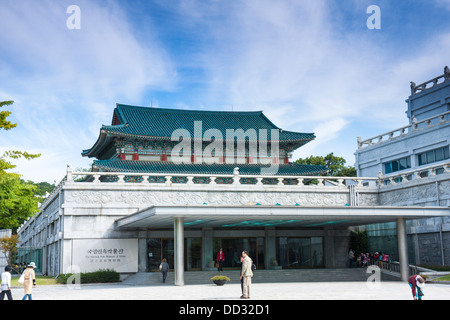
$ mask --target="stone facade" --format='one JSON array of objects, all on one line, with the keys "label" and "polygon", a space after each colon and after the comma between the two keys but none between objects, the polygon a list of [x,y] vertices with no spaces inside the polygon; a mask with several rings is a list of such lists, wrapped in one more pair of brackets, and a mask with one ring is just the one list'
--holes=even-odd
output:
[{"label": "stone facade", "polygon": [[[450,144],[450,91],[449,70],[447,66],[442,75],[421,84],[411,83],[411,94],[406,101],[408,106],[406,112],[409,124],[400,128],[366,140],[358,139],[358,148],[355,153],[356,161],[355,166],[357,170],[358,176],[369,176],[382,175],[384,184],[390,185],[380,189],[379,200],[381,205],[420,206],[431,206],[450,207],[450,180],[447,174],[439,174],[448,172],[449,157],[440,155],[439,160],[433,159],[425,165],[421,163],[420,158],[424,153],[437,151],[441,152],[448,151]],[[410,264],[434,264],[438,265],[450,263],[448,235],[450,231],[450,219],[446,217],[437,219],[421,219],[408,221],[408,232]],[[395,246],[390,245],[390,230],[394,230],[391,224],[368,227],[377,250],[395,250]],[[398,172],[386,173],[386,164],[400,159],[408,159],[407,168],[399,168]]]}]

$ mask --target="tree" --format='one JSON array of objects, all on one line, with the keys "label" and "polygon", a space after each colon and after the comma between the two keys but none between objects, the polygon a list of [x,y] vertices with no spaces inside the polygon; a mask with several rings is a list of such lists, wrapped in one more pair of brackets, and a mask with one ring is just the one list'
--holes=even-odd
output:
[{"label": "tree", "polygon": [[[0,114],[0,128],[2,128],[6,130],[9,130],[17,126],[17,124],[11,122],[6,120],[6,118],[12,113],[9,111],[1,111]],[[0,102],[0,107],[11,105],[13,104],[13,101],[2,101],[4,102]]]},{"label": "tree", "polygon": [[367,231],[352,230],[350,234],[350,247],[354,249],[356,253],[365,253],[369,251],[369,245]]},{"label": "tree", "polygon": [[14,265],[13,263],[15,259],[15,256],[17,252],[17,248],[20,241],[18,235],[11,235],[10,237],[6,236],[0,239],[0,249],[4,255],[7,261],[7,264],[12,267]]},{"label": "tree", "polygon": [[35,186],[34,196],[38,198],[39,202],[41,203],[45,200],[46,196],[46,195],[51,193],[55,187],[55,185],[47,182],[40,182],[36,183],[32,181],[28,180],[25,183]]},{"label": "tree", "polygon": [[[32,184],[27,183],[20,179],[20,174],[12,173],[6,171],[16,167],[10,159],[24,158],[29,160],[40,156],[40,154],[31,154],[21,151],[14,150],[12,151],[5,151],[0,157],[0,228],[16,228],[25,220],[38,211],[38,199],[34,196],[35,188]],[[9,111],[0,111],[0,129],[9,130],[16,127],[18,125],[6,119],[12,113]],[[0,107],[12,105],[14,101],[4,101],[0,103]]]},{"label": "tree", "polygon": [[311,156],[304,159],[300,158],[294,162],[299,164],[318,165],[324,165],[329,169],[329,173],[326,175],[333,176],[346,176],[351,177],[356,176],[356,171],[354,167],[349,166],[345,166],[346,161],[343,157],[335,156],[333,152],[324,157],[320,156]]}]

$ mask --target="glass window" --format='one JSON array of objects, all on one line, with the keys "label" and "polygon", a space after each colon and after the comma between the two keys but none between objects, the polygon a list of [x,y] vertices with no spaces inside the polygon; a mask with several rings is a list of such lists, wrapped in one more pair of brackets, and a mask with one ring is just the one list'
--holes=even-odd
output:
[{"label": "glass window", "polygon": [[225,260],[223,264],[223,268],[240,268],[241,264],[240,259],[242,251],[246,250],[248,254],[253,261],[256,265],[258,269],[264,268],[264,238],[213,238],[213,251],[212,253],[214,261],[216,260],[217,253],[221,247],[225,256]]},{"label": "glass window", "polygon": [[185,241],[186,242],[185,247],[185,252],[186,270],[201,270],[202,256],[202,239],[200,238],[186,238]]},{"label": "glass window", "polygon": [[391,163],[385,163],[385,174],[393,173],[392,172]]},{"label": "glass window", "polygon": [[[388,174],[394,172],[411,168],[411,162],[410,157],[407,157],[391,161],[384,164],[385,172],[385,174]],[[419,161],[420,163],[420,159],[419,157]]]},{"label": "glass window", "polygon": [[323,238],[321,237],[312,237],[311,240],[312,261],[312,267],[323,267],[324,265],[324,261],[323,242]]},{"label": "glass window", "polygon": [[432,150],[422,153],[418,154],[418,159],[419,165],[423,165],[447,159],[449,159],[449,147],[447,146],[448,147],[444,147]]},{"label": "glass window", "polygon": [[277,257],[278,265],[288,269],[306,268],[323,267],[324,265],[323,242],[323,237],[301,238],[278,237],[277,240]]},{"label": "glass window", "polygon": [[434,151],[430,151],[428,152],[427,153],[427,161],[428,163],[435,162],[435,155]]},{"label": "glass window", "polygon": [[423,165],[427,163],[426,160],[426,153],[423,153],[418,155],[419,161],[419,165]]}]

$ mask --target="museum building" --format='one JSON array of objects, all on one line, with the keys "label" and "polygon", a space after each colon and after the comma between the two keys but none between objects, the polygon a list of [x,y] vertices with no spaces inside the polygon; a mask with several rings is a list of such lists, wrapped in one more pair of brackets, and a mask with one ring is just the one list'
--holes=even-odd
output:
[{"label": "museum building", "polygon": [[[380,205],[380,195],[399,192],[383,184],[382,177],[329,177],[325,166],[303,165],[290,162],[292,152],[314,139],[314,134],[288,131],[276,126],[261,112],[240,112],[198,111],[142,107],[116,104],[110,125],[103,125],[97,140],[91,148],[83,151],[82,156],[94,158],[91,172],[74,172],[68,165],[67,174],[41,206],[41,212],[24,223],[19,230],[22,247],[42,248],[44,253],[39,272],[51,275],[70,272],[114,269],[121,273],[156,272],[162,259],[166,258],[175,272],[175,284],[184,285],[184,270],[213,270],[217,252],[222,247],[225,254],[224,268],[239,268],[239,257],[243,250],[248,251],[258,269],[285,268],[333,268],[346,267],[350,236],[348,227],[379,223],[397,222],[398,256],[402,269],[402,277],[406,276],[408,261],[405,221],[410,219],[449,216],[448,208]],[[449,175],[448,164],[443,173]]]}]

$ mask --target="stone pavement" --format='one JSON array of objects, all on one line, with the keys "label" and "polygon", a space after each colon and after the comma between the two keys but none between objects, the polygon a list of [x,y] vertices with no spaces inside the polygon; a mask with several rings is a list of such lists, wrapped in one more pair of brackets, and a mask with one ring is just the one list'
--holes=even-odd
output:
[{"label": "stone pavement", "polygon": [[[65,285],[39,286],[33,289],[33,300],[192,300],[240,300],[241,290],[239,283],[230,282],[221,287],[214,284],[175,286],[171,284],[165,284],[149,286],[132,286],[120,284],[86,285],[81,285],[72,288]],[[412,300],[411,290],[407,283],[398,281],[381,281],[378,287],[370,287],[374,283],[360,282],[316,282],[272,283],[257,283],[251,285],[251,299],[244,301],[249,302],[259,300]],[[424,291],[425,295],[424,300],[450,300],[450,285],[427,283]],[[14,300],[22,299],[24,292],[22,287],[14,287],[12,291]]]}]

